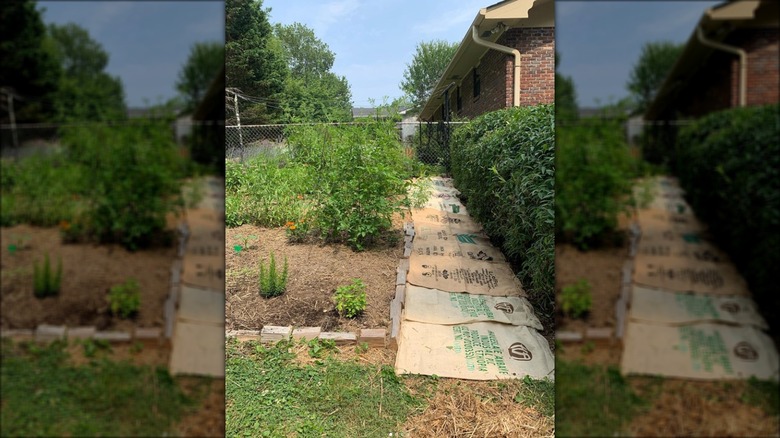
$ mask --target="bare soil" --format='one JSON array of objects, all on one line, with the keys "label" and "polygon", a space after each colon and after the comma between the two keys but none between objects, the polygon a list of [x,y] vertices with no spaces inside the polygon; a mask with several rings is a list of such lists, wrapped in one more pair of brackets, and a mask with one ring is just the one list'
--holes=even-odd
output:
[{"label": "bare soil", "polygon": [[[12,227],[3,227],[0,231],[2,246],[0,297],[0,328],[33,328],[42,323],[72,326],[95,326],[100,330],[128,330],[132,327],[160,327],[164,325],[163,306],[169,291],[171,267],[176,254],[174,248],[162,247],[133,252],[129,252],[119,245],[63,244],[58,229],[19,225]],[[138,313],[131,319],[125,320],[111,314],[109,309],[108,294],[111,287],[124,283],[128,278],[135,278],[140,284],[141,303]],[[61,289],[58,296],[39,299],[33,295],[33,271],[35,262],[41,265],[47,253],[50,257],[52,269],[56,268],[57,262],[61,257],[63,269]],[[12,253],[7,247],[12,244],[17,245],[17,250]]]},{"label": "bare soil", "polygon": [[615,312],[615,305],[620,295],[621,278],[623,263],[628,257],[628,250],[627,245],[615,247],[605,247],[597,250],[581,251],[571,244],[556,244],[556,302],[560,302],[562,288],[585,278],[591,287],[592,306],[590,312],[583,318],[574,319],[563,314],[559,307],[556,323],[556,330],[566,330],[581,331],[588,327],[615,327],[616,323]]},{"label": "bare soil", "polygon": [[[389,305],[395,294],[396,269],[403,254],[403,221],[398,215],[393,220],[392,238],[375,248],[357,253],[346,245],[313,243],[289,244],[285,228],[271,229],[248,225],[226,230],[226,330],[259,330],[266,325],[321,327],[323,331],[357,331],[361,328],[386,328],[390,326]],[[353,278],[360,278],[366,286],[367,300],[366,310],[354,319],[339,317],[332,299],[337,287],[350,284]],[[267,267],[272,251],[280,271],[286,257],[288,265],[287,290],[279,297],[267,298],[260,296],[258,280],[261,259]],[[237,252],[233,249],[235,245],[243,245],[246,236],[257,236],[247,241],[249,247]]]}]

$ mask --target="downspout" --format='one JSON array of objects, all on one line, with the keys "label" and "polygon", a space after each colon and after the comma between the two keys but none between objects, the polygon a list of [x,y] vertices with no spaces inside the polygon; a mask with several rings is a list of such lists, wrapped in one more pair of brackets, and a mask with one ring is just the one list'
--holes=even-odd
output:
[{"label": "downspout", "polygon": [[747,71],[747,56],[745,51],[737,47],[730,46],[710,40],[705,38],[701,25],[697,26],[697,38],[702,44],[734,54],[738,55],[740,59],[740,72],[739,95],[739,103],[740,107],[746,107],[746,93]]},{"label": "downspout", "polygon": [[480,45],[513,55],[514,57],[514,65],[513,106],[518,108],[520,101],[520,66],[521,55],[519,51],[510,47],[504,46],[482,39],[478,35],[477,25],[472,25],[472,36],[473,40],[476,44]]}]

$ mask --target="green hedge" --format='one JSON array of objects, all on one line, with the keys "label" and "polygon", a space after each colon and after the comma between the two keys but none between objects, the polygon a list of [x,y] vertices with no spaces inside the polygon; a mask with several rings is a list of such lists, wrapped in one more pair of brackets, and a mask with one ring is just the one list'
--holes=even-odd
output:
[{"label": "green hedge", "polygon": [[472,217],[481,223],[494,242],[500,245],[508,258],[520,266],[519,274],[524,284],[534,295],[552,300],[554,296],[554,159],[555,154],[554,131],[554,105],[540,105],[533,107],[523,107],[497,111],[483,115],[456,130],[451,141],[451,155],[452,175],[458,189],[462,192]]},{"label": "green hedge", "polygon": [[570,242],[583,249],[603,243],[607,237],[613,236],[618,223],[618,215],[627,209],[631,201],[632,178],[636,175],[637,163],[630,153],[624,137],[623,118],[611,119],[590,119],[578,124],[559,127],[556,133],[557,152],[556,159],[556,232],[562,241]]},{"label": "green hedge", "polygon": [[774,272],[780,264],[780,152],[780,104],[769,106],[733,109],[711,114],[680,130],[677,145],[676,173],[687,194],[687,198],[699,217],[707,223],[718,244],[728,252],[740,271],[745,276],[756,299],[762,308],[773,313],[764,315],[773,320],[779,315],[780,301]]}]

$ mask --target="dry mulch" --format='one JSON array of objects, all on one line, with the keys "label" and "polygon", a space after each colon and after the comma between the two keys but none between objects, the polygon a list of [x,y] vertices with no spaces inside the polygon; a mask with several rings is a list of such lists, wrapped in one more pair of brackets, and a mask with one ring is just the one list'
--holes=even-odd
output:
[{"label": "dry mulch", "polygon": [[[118,245],[63,244],[58,228],[43,228],[26,225],[1,228],[2,253],[1,270],[2,274],[0,324],[1,328],[33,328],[42,323],[57,325],[78,326],[96,326],[98,330],[130,330],[133,326],[144,327],[162,327],[164,323],[163,306],[169,292],[171,267],[176,255],[174,248],[156,248],[131,252]],[[124,320],[110,314],[107,298],[110,287],[124,283],[130,277],[137,279],[140,285],[141,302],[138,314],[132,320]],[[33,295],[33,267],[35,262],[42,263],[45,254],[49,254],[53,270],[57,265],[57,261],[61,256],[63,267],[61,291],[58,296],[39,299]],[[12,254],[8,251],[8,245],[23,242],[22,247]]]},{"label": "dry mulch", "polygon": [[[266,325],[285,326],[319,326],[324,331],[357,331],[361,328],[390,328],[389,305],[395,294],[396,269],[403,254],[402,219],[398,215],[394,220],[392,234],[398,238],[391,246],[386,244],[370,250],[357,252],[345,245],[312,243],[289,244],[285,228],[271,229],[248,225],[226,230],[226,330],[259,330]],[[366,310],[357,318],[349,319],[338,316],[332,297],[337,287],[351,284],[352,278],[360,278],[366,286],[367,298]],[[288,279],[286,291],[278,297],[266,298],[259,295],[258,280],[260,261],[268,265],[271,252],[275,254],[278,271],[283,266],[284,258],[288,260]],[[237,253],[232,247],[243,244],[241,236],[257,236],[248,242],[248,248]]]}]

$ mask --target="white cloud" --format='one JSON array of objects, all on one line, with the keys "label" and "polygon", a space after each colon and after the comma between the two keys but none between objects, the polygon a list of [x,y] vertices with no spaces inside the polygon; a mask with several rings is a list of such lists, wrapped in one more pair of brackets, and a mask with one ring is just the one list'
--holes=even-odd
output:
[{"label": "white cloud", "polygon": [[440,11],[434,11],[433,16],[425,21],[415,24],[412,28],[413,32],[425,35],[435,35],[444,33],[454,28],[463,28],[465,30],[483,6],[484,1],[479,2],[471,2],[467,5],[456,9],[451,9],[443,13]]},{"label": "white cloud", "polygon": [[314,23],[315,29],[321,31],[322,33],[326,32],[331,25],[354,14],[356,10],[360,7],[360,2],[357,0],[335,0],[324,4],[318,8],[317,18]]}]

